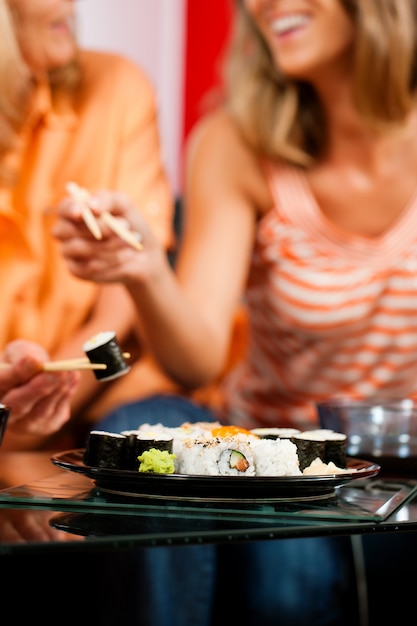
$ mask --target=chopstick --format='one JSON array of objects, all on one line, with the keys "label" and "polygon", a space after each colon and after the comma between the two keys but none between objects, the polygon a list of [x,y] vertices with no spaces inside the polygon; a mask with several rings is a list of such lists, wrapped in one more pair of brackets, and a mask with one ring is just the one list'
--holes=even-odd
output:
[{"label": "chopstick", "polygon": [[133,233],[122,225],[119,220],[110,213],[106,211],[101,214],[102,219],[111,230],[123,240],[138,251],[143,250],[142,244],[138,241]]},{"label": "chopstick", "polygon": [[[80,358],[75,358],[63,360],[49,361],[45,362],[42,367],[43,371],[51,372],[54,371],[63,371],[86,370],[103,370],[107,369],[107,365],[103,363],[91,363],[87,357],[78,357]],[[11,368],[13,364],[4,362],[0,364],[0,370]],[[122,354],[125,359],[130,358],[131,354],[126,352]]]},{"label": "chopstick", "polygon": [[81,215],[85,224],[95,239],[99,240],[102,239],[102,234],[97,220],[93,213],[88,205],[88,201],[90,197],[89,192],[85,189],[72,182],[68,182],[66,186],[67,191],[72,197],[81,207]]},{"label": "chopstick", "polygon": [[[102,370],[107,369],[107,365],[102,363],[93,363],[88,361],[84,361],[77,359],[68,359],[70,360],[54,361],[49,361],[44,363],[42,367],[43,371],[49,372],[56,371],[90,370]],[[0,370],[8,369],[12,367],[11,363],[2,362],[0,365]]]},{"label": "chopstick", "polygon": [[[71,181],[66,184],[67,191],[81,206],[81,215],[87,227],[93,236],[98,240],[102,239],[102,235],[98,221],[88,205],[90,194],[85,188],[80,187],[77,183]],[[138,241],[133,232],[121,224],[119,220],[108,211],[104,211],[101,215],[101,217],[108,227],[118,236],[132,247],[138,251],[143,250],[142,244]]]},{"label": "chopstick", "polygon": [[62,371],[85,370],[103,370],[107,369],[107,365],[103,363],[93,363],[87,360],[77,359],[68,359],[70,360],[53,361],[45,362],[43,368],[44,371]]}]

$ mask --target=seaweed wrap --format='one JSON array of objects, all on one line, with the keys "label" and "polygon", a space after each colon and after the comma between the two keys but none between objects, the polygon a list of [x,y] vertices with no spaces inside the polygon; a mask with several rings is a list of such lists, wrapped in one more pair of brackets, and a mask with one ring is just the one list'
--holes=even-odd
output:
[{"label": "seaweed wrap", "polygon": [[138,457],[142,455],[145,451],[149,451],[151,449],[155,449],[161,451],[167,451],[170,455],[173,450],[173,437],[167,434],[161,433],[149,434],[142,432],[139,430],[122,431],[122,433],[127,439],[127,469],[134,471],[138,471],[140,463]]},{"label": "seaweed wrap", "polygon": [[83,458],[85,465],[93,467],[112,469],[127,469],[126,465],[128,456],[127,451],[127,438],[121,434],[96,430],[90,432],[87,441]]},{"label": "seaweed wrap", "polygon": [[325,463],[325,443],[322,437],[318,437],[313,431],[305,431],[295,435],[290,440],[296,445],[299,461],[299,465],[301,472],[307,467],[317,458],[318,458]]},{"label": "seaweed wrap", "polygon": [[0,444],[1,444],[7,424],[10,413],[10,407],[7,406],[3,404],[0,404]]},{"label": "seaweed wrap", "polygon": [[323,463],[328,463],[332,462],[340,468],[346,468],[346,456],[347,436],[328,429],[315,429],[317,430],[305,431],[291,438],[295,445],[296,443],[301,472],[312,463],[316,458],[320,459]]},{"label": "seaweed wrap", "polygon": [[97,380],[102,381],[112,380],[126,374],[130,369],[117,342],[115,331],[105,331],[97,334],[84,343],[83,349],[87,357],[91,363],[103,363],[107,365],[106,369],[100,370],[93,370]]},{"label": "seaweed wrap", "polygon": [[333,463],[340,468],[346,468],[347,442],[347,436],[344,434],[336,432],[330,429],[318,429],[310,432],[310,434],[313,433],[318,438],[322,437],[325,444],[324,457],[324,463]]}]

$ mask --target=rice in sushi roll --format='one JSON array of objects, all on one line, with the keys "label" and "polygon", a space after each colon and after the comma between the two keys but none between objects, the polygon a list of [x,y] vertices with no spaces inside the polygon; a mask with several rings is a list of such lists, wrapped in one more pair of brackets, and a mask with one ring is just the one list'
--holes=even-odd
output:
[{"label": "rice in sushi roll", "polygon": [[252,446],[250,442],[241,440],[233,437],[229,438],[186,439],[183,443],[179,465],[179,472],[183,474],[219,476],[255,476],[255,470]]},{"label": "rice in sushi roll", "polygon": [[281,428],[277,427],[273,428],[259,427],[261,428],[255,428],[250,431],[253,435],[254,434],[262,439],[270,439],[274,440],[279,439],[289,439],[293,436],[302,432],[298,429],[294,428]]},{"label": "rice in sushi roll", "polygon": [[262,438],[252,444],[253,448],[256,476],[296,476],[301,475],[296,445],[288,439],[274,439]]}]

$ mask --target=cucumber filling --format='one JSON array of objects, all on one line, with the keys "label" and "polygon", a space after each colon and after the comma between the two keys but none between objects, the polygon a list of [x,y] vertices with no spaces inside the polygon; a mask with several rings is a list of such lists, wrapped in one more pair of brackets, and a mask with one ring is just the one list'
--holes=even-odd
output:
[{"label": "cucumber filling", "polygon": [[230,456],[229,462],[230,468],[235,469],[239,471],[245,471],[249,467],[249,463],[246,458],[242,453],[237,450],[232,450]]}]

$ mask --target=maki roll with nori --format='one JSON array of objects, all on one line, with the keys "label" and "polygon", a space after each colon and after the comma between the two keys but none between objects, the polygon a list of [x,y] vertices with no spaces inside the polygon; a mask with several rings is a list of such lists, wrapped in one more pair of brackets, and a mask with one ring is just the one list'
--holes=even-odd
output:
[{"label": "maki roll with nori", "polygon": [[111,331],[105,331],[97,334],[83,344],[83,350],[91,363],[104,363],[107,367],[103,370],[94,370],[94,374],[97,380],[102,381],[108,381],[119,377],[127,373],[130,369],[118,344],[115,332]]},{"label": "maki roll with nori", "polygon": [[312,463],[317,458],[318,458],[325,463],[325,444],[322,438],[310,433],[309,431],[305,431],[295,435],[291,439],[291,441],[296,444],[300,470],[302,471]]},{"label": "maki roll with nori", "polygon": [[347,439],[345,435],[326,429],[315,429],[317,430],[305,431],[291,438],[296,445],[301,471],[310,465],[314,460],[318,458],[324,463],[332,462],[340,468],[346,468],[346,455]]},{"label": "maki roll with nori", "polygon": [[127,437],[121,434],[95,430],[89,433],[83,458],[84,464],[90,467],[95,467],[111,469],[127,469],[126,464],[128,456],[127,451]]},{"label": "maki roll with nori", "polygon": [[250,431],[253,434],[263,439],[269,439],[273,440],[280,439],[289,439],[293,436],[302,432],[298,429],[294,428],[285,428],[273,427],[271,428],[262,427],[258,428],[255,428]]},{"label": "maki roll with nori", "polygon": [[317,437],[322,437],[325,443],[324,460],[325,463],[333,463],[340,468],[346,468],[347,441],[347,437],[345,434],[339,433],[329,429],[318,429],[309,432]]},{"label": "maki roll with nori", "polygon": [[127,469],[134,471],[138,471],[140,462],[138,459],[144,452],[151,449],[155,449],[161,451],[167,451],[170,455],[173,450],[173,437],[162,433],[148,434],[139,430],[122,431],[122,433],[127,439]]},{"label": "maki roll with nori", "polygon": [[3,404],[0,404],[0,444],[1,444],[7,424],[10,413],[10,407],[7,406]]}]

